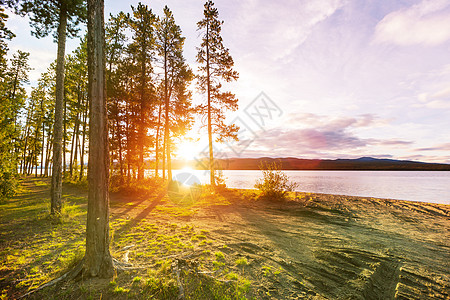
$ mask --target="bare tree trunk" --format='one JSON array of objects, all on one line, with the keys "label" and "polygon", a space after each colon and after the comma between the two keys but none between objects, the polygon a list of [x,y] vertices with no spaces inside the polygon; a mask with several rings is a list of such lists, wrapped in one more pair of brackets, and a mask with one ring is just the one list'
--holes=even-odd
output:
[{"label": "bare tree trunk", "polygon": [[162,175],[163,179],[166,179],[166,143],[165,138],[164,136],[163,152],[162,159],[163,157],[162,166]]},{"label": "bare tree trunk", "polygon": [[105,67],[105,42],[104,19],[104,0],[88,0],[88,58],[89,96],[90,111],[89,144],[88,180],[89,184],[86,244],[86,251],[84,259],[84,271],[88,276],[109,277],[113,275],[113,264],[109,249],[110,240],[109,233],[109,200],[108,183],[109,171],[108,132],[106,100]]},{"label": "bare tree trunk", "polygon": [[[39,134],[39,128],[37,124],[37,129],[35,132],[34,149],[34,153],[35,171],[35,177],[39,176],[38,175],[38,169],[37,171],[38,163],[38,145],[37,145]],[[38,124],[40,123],[36,123]]]},{"label": "bare tree trunk", "polygon": [[41,153],[41,157],[40,168],[41,166],[40,173],[41,178],[43,175],[44,159],[45,139],[45,126],[43,121],[42,123],[42,142]]},{"label": "bare tree trunk", "polygon": [[[141,75],[140,101],[140,120],[138,130],[138,152],[139,150],[138,157],[138,165],[137,163],[138,171],[138,180],[142,180],[144,177],[144,143],[146,134],[145,133],[145,98],[144,100],[145,94],[145,84],[146,68],[146,64],[145,59],[142,66]],[[145,52],[145,49],[141,50]]]},{"label": "bare tree trunk", "polygon": [[119,123],[118,118],[118,114],[117,112],[116,121],[116,132],[118,144],[118,155],[120,174],[120,184],[122,184],[124,180],[123,164],[122,153],[122,140],[121,136]]},{"label": "bare tree trunk", "polygon": [[159,106],[158,118],[157,129],[156,137],[155,154],[155,177],[159,177],[158,171],[159,163],[159,144],[160,134],[161,120],[162,102],[163,101],[160,101]]},{"label": "bare tree trunk", "polygon": [[169,111],[170,111],[168,91],[168,81],[167,58],[167,45],[165,40],[164,45],[164,88],[165,106],[166,110],[165,111],[165,133],[164,137],[165,143],[165,152],[167,160],[167,171],[168,181],[172,180],[172,175],[170,155],[170,128]]},{"label": "bare tree trunk", "polygon": [[64,91],[64,81],[65,47],[67,20],[67,11],[65,1],[61,1],[60,16],[58,31],[58,48],[56,72],[56,89],[55,112],[55,119],[53,135],[53,152],[52,173],[51,196],[51,214],[53,215],[61,213],[61,208],[62,204],[61,200],[62,190],[62,156],[63,146],[62,144],[63,136]]},{"label": "bare tree trunk", "polygon": [[127,160],[127,183],[129,184],[131,180],[131,141],[130,132],[129,117],[129,113],[128,104],[126,104],[126,113],[125,111],[126,119],[126,144],[127,152],[126,156]]},{"label": "bare tree trunk", "polygon": [[210,183],[213,188],[215,186],[214,165],[213,151],[212,140],[212,135],[211,112],[211,106],[210,83],[210,77],[209,54],[209,25],[207,26],[206,39],[207,39],[206,46],[206,61],[207,67],[206,65],[207,73],[207,87],[208,109],[208,129],[209,151],[209,157],[210,177]]},{"label": "bare tree trunk", "polygon": [[21,167],[23,175],[27,174],[26,173],[27,165],[26,155],[28,142],[29,132],[30,127],[29,129],[28,121],[26,127],[26,132],[25,136],[23,152],[22,165],[22,167]]},{"label": "bare tree trunk", "polygon": [[84,175],[84,167],[85,141],[86,131],[87,123],[86,125],[87,120],[87,116],[89,107],[90,106],[86,105],[86,108],[83,114],[83,130],[81,147],[80,156],[80,174],[79,179],[80,181],[83,179]]},{"label": "bare tree trunk", "polygon": [[63,144],[62,148],[63,158],[63,163],[62,167],[63,177],[64,179],[66,177],[67,167],[67,162],[66,158],[67,150],[66,148],[67,144],[66,137],[67,139],[67,121],[66,123],[67,110],[66,95],[64,91],[64,101],[63,120]]},{"label": "bare tree trunk", "polygon": [[[76,134],[75,133],[75,127],[74,129],[71,142],[71,148],[69,162],[69,173],[71,179],[73,175],[73,161],[75,138]],[[76,152],[76,147],[75,150]]]},{"label": "bare tree trunk", "polygon": [[53,141],[53,137],[51,132],[50,131],[47,138],[46,155],[46,161],[44,175],[46,177],[50,176],[49,175],[49,170],[51,159],[50,153],[52,152]]},{"label": "bare tree trunk", "polygon": [[[73,132],[71,148],[70,157],[69,168],[69,172],[71,179],[73,176],[73,171],[74,165],[77,161],[77,148],[79,137],[78,139],[79,133],[79,120],[80,114],[78,113],[77,112],[76,117]],[[78,105],[80,105],[80,100],[78,100]],[[76,164],[75,166],[76,169]]]}]

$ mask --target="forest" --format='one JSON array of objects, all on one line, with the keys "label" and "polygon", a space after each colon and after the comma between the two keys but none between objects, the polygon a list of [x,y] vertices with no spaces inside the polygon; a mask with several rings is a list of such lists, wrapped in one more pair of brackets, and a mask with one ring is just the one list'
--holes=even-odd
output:
[{"label": "forest", "polygon": [[[213,138],[219,140],[236,137],[237,126],[225,123],[225,114],[227,110],[235,111],[238,107],[237,100],[231,92],[223,91],[222,84],[238,79],[238,73],[233,70],[234,62],[220,35],[222,22],[218,18],[218,11],[210,0],[205,5],[204,19],[197,24],[201,38],[197,51],[198,70],[194,70],[187,64],[183,53],[185,37],[167,5],[159,15],[146,5],[139,3],[131,8],[132,13],[121,12],[105,20],[105,62],[110,172],[111,184],[121,185],[140,180],[149,175],[145,170],[153,170],[152,174],[157,176],[161,173],[163,179],[172,178],[172,154],[178,143],[191,128],[196,117],[202,120],[212,143]],[[88,94],[87,39],[81,25],[86,22],[86,9],[84,1],[66,1],[66,7],[60,7],[56,4],[43,4],[39,1],[12,1],[1,6],[1,103],[0,109],[2,113],[0,131],[1,146],[0,173],[1,197],[13,195],[18,175],[52,176],[56,191],[62,180],[54,177],[63,176],[64,180],[81,181],[86,180],[89,146],[89,105]],[[25,88],[29,83],[29,53],[18,50],[15,54],[8,51],[8,40],[14,39],[14,33],[8,30],[6,8],[23,16],[29,17],[33,35],[37,38],[52,34],[58,43],[58,58],[48,66],[28,95]],[[79,38],[79,46],[72,53],[64,54],[65,37]],[[192,91],[202,93],[208,101],[194,105],[192,101]],[[65,31],[59,23],[64,12],[66,18]]]}]

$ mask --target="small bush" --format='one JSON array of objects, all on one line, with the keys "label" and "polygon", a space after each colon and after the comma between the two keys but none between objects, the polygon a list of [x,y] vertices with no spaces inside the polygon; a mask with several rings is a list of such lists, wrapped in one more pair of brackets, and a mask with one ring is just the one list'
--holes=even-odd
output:
[{"label": "small bush", "polygon": [[218,192],[223,192],[227,190],[227,187],[225,182],[225,178],[223,174],[222,170],[217,170],[214,175],[215,179],[215,185],[216,183],[215,190]]},{"label": "small bush", "polygon": [[263,178],[257,180],[255,186],[258,189],[262,192],[261,197],[273,200],[282,200],[286,198],[287,193],[293,191],[298,185],[297,183],[289,181],[288,176],[284,172],[280,171],[281,164],[276,162],[270,163],[262,162],[259,167],[263,174]]},{"label": "small bush", "polygon": [[0,200],[3,200],[11,197],[15,195],[17,188],[17,181],[15,176],[13,172],[8,171],[4,172],[0,170]]}]

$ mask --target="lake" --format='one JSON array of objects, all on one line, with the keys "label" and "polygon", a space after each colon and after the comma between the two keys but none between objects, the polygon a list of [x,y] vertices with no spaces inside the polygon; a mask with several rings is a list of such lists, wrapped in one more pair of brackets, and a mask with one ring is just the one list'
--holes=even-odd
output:
[{"label": "lake", "polygon": [[[446,204],[450,204],[450,171],[283,171],[288,175],[291,180],[299,184],[297,191],[317,193],[345,195],[419,201]],[[262,172],[257,170],[225,170],[223,173],[227,186],[231,188],[250,189],[254,188],[255,181],[262,176]],[[209,182],[209,172],[202,170],[174,170],[173,177],[183,178],[180,181],[192,180],[204,184]]]}]

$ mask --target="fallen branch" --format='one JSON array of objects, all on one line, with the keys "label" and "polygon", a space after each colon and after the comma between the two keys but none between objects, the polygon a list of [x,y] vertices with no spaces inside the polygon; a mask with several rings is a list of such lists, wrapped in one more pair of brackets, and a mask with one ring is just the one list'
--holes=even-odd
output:
[{"label": "fallen branch", "polygon": [[135,245],[134,244],[126,246],[119,250],[120,251],[118,252],[127,250],[133,247],[135,247]]},{"label": "fallen branch", "polygon": [[172,264],[173,272],[175,273],[177,282],[179,289],[178,299],[183,300],[185,299],[184,290],[183,286],[180,279],[180,270],[178,267],[178,260],[175,260]]},{"label": "fallen branch", "polygon": [[197,272],[197,274],[207,278],[210,279],[220,282],[224,284],[229,284],[233,281],[229,280],[225,280],[219,279],[211,275],[210,275],[206,272]]},{"label": "fallen branch", "polygon": [[134,270],[145,269],[153,267],[154,265],[135,266],[134,266],[131,264],[126,262],[122,262],[114,258],[112,258],[113,262],[113,266],[118,270],[124,271],[127,270]]}]

